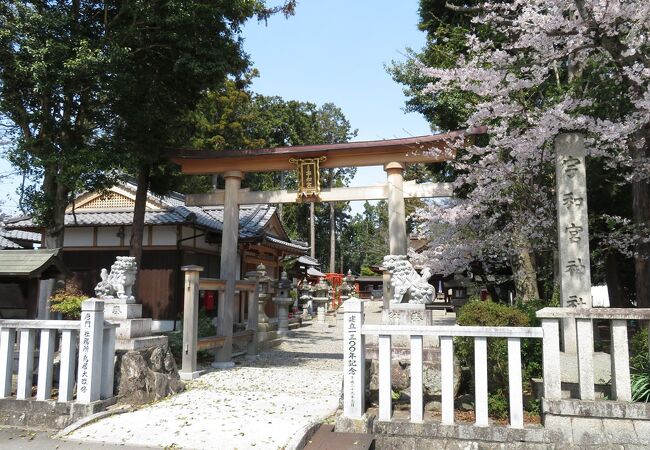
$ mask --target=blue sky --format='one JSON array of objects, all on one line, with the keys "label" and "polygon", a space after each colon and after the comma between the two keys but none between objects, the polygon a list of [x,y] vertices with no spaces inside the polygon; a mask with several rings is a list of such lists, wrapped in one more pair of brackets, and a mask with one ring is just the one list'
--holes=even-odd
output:
[{"label": "blue sky", "polygon": [[[279,95],[286,99],[309,101],[320,104],[331,101],[341,108],[358,132],[357,140],[371,140],[423,135],[431,133],[428,124],[419,114],[403,112],[405,98],[401,87],[391,79],[384,67],[393,60],[403,61],[405,48],[421,49],[425,41],[425,35],[417,29],[417,0],[390,1],[350,0],[299,0],[295,16],[286,19],[280,16],[272,17],[267,24],[251,21],[243,28],[244,46],[261,76],[253,81],[252,90],[267,95]],[[17,177],[1,180],[0,189],[3,211],[14,212],[17,206],[15,190],[21,180]],[[385,175],[380,168],[360,168],[353,185],[361,185],[385,182]],[[3,159],[0,163],[0,174],[11,172],[9,164]],[[278,4],[280,0],[270,0],[269,4]]]}]

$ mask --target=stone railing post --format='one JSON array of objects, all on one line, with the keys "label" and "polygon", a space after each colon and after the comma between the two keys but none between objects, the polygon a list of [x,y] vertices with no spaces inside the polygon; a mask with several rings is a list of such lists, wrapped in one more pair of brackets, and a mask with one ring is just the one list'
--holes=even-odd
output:
[{"label": "stone railing post", "polygon": [[12,388],[13,367],[14,357],[14,349],[16,338],[16,329],[4,327],[0,329],[0,398],[5,398],[11,396]]},{"label": "stone railing post", "polygon": [[102,355],[104,328],[104,302],[94,299],[90,299],[82,302],[82,307],[80,327],[79,360],[78,365],[77,388],[77,402],[84,404],[88,404],[100,399],[101,393],[102,367]]},{"label": "stone railing post", "polygon": [[543,369],[544,391],[544,398],[551,400],[559,400],[561,396],[560,350],[560,331],[558,319],[546,319],[542,318],[541,321],[543,332]]},{"label": "stone railing post", "polygon": [[197,369],[197,349],[199,284],[199,274],[203,271],[203,267],[194,265],[191,265],[180,268],[185,273],[184,292],[183,333],[182,356],[182,365],[179,373],[181,380],[191,380],[197,378],[200,372]]},{"label": "stone railing post", "polygon": [[118,325],[114,325],[106,322],[106,326],[103,330],[102,357],[102,373],[101,390],[100,394],[102,399],[107,399],[113,397],[114,393],[114,374],[115,356],[116,334],[116,329]]},{"label": "stone railing post", "polygon": [[362,300],[355,298],[351,298],[345,302],[344,307],[344,387],[344,416],[355,419],[361,418],[365,412],[365,339],[361,332],[361,328],[363,324],[364,310]]}]

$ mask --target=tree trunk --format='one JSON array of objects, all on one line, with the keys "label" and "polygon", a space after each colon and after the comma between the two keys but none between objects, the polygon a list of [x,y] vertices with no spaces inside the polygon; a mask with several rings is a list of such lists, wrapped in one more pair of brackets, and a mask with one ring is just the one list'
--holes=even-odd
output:
[{"label": "tree trunk", "polygon": [[605,263],[606,279],[610,304],[610,307],[621,308],[626,308],[631,306],[626,296],[620,277],[619,264],[619,254],[614,249],[607,252]]},{"label": "tree trunk", "polygon": [[[635,249],[635,286],[637,302],[637,307],[642,308],[650,308],[650,243],[637,242]],[[647,230],[650,225],[650,184],[647,178],[632,182],[633,206],[633,213],[634,223],[643,230]],[[642,164],[650,155],[650,125],[646,127],[644,139],[646,143],[643,148],[632,150],[633,160],[638,161],[638,164]]]},{"label": "tree trunk", "polygon": [[518,249],[518,253],[513,264],[513,272],[515,285],[515,289],[517,298],[524,302],[533,299],[539,298],[539,292],[537,284],[536,272],[534,264],[531,250],[529,246],[522,246]]},{"label": "tree trunk", "polygon": [[46,248],[63,248],[64,244],[65,220],[65,211],[67,207],[69,190],[61,182],[57,180],[57,171],[56,167],[47,167],[45,173],[42,188],[44,193],[49,197],[50,219],[45,231],[44,244]]},{"label": "tree trunk", "polygon": [[329,271],[332,273],[336,273],[336,238],[335,215],[335,205],[334,201],[329,203],[330,213],[330,252]]},{"label": "tree trunk", "polygon": [[130,240],[130,256],[135,257],[137,266],[139,272],[141,268],[143,250],[142,246],[145,214],[147,197],[151,168],[150,164],[143,164],[138,168],[137,182],[137,186],[135,202],[133,218],[132,232]]},{"label": "tree trunk", "polygon": [[315,203],[311,201],[310,206],[310,256],[315,259],[316,255],[315,240]]}]

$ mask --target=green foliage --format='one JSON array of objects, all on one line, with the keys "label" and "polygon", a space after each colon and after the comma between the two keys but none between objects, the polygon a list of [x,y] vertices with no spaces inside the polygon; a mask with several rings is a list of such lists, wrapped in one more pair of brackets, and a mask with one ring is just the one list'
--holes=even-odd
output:
[{"label": "green foliage", "polygon": [[50,311],[57,313],[61,313],[65,319],[74,320],[80,319],[81,315],[81,303],[89,297],[83,294],[77,287],[71,286],[66,286],[64,289],[57,291],[54,295],[50,297]]},{"label": "green foliage", "polygon": [[367,266],[362,266],[360,271],[360,275],[365,276],[371,276],[376,275],[374,271]]},{"label": "green foliage", "polygon": [[632,400],[638,402],[650,402],[650,366],[645,366],[644,368],[631,374]]},{"label": "green foliage", "polygon": [[280,7],[267,7],[264,0],[87,1],[40,2],[8,0],[0,2],[0,122],[10,127],[8,133],[12,141],[9,158],[18,169],[39,185],[42,180],[42,189],[31,188],[25,194],[24,210],[34,214],[37,222],[47,227],[46,238],[54,237],[57,247],[63,244],[63,214],[74,193],[100,188],[115,182],[116,174],[129,169],[135,171],[144,166],[151,168],[159,189],[167,192],[174,178],[164,166],[167,148],[183,143],[187,135],[181,119],[190,108],[194,107],[205,90],[221,85],[229,76],[238,77],[250,66],[240,35],[242,25],[253,16],[265,21],[273,13],[293,14],[295,0],[288,0]]},{"label": "green foliage", "polygon": [[[201,308],[198,315],[197,338],[216,336],[217,335],[216,328],[213,324],[212,318]],[[175,358],[180,359],[182,352],[183,334],[182,330],[183,318],[181,314],[179,318],[180,323],[179,330],[168,333],[170,349]],[[209,358],[210,354],[208,350],[202,350],[197,353],[197,357],[202,360]]]},{"label": "green foliage", "polygon": [[[539,300],[522,303],[517,303],[515,307],[511,307],[489,301],[471,301],[459,309],[457,315],[457,321],[458,325],[475,326],[535,326],[538,322],[534,315],[535,311],[549,305]],[[490,413],[495,417],[501,417],[507,414],[508,370],[508,359],[507,340],[503,338],[490,338],[488,342],[488,384],[492,391],[489,400]],[[523,389],[530,389],[530,379],[542,375],[542,347],[540,339],[523,339],[521,346]],[[474,346],[472,338],[455,338],[456,355],[462,367],[474,368]]]},{"label": "green foliage", "polygon": [[502,389],[498,389],[488,395],[488,409],[492,417],[499,419],[504,419],[508,418],[509,411],[509,407],[508,398],[507,392]]},{"label": "green foliage", "polygon": [[648,331],[646,327],[637,331],[630,340],[630,367],[634,370],[650,366],[648,346]]},{"label": "green foliage", "polygon": [[[387,206],[385,201],[380,201],[375,206],[365,201],[363,213],[355,215],[350,221],[347,227],[342,232],[341,241],[347,244],[341,248],[344,258],[344,267],[354,272],[363,274],[363,268],[373,265],[379,265],[382,261],[384,256],[389,253],[388,223]],[[364,275],[377,275],[371,271]]]},{"label": "green foliage", "polygon": [[[223,85],[206,92],[195,108],[185,115],[183,123],[191,132],[187,144],[192,147],[219,150],[232,150],[345,142],[353,138],[356,134],[341,109],[329,102],[319,106],[310,102],[286,100],[278,96],[256,95],[249,90],[251,79],[256,73],[252,72],[240,80],[227,82]],[[308,204],[287,204],[280,207],[280,213],[285,229],[291,238],[309,242],[310,208]],[[249,173],[243,181],[242,186],[257,190],[296,189],[297,185],[295,172],[281,172]],[[331,216],[329,204],[315,204],[315,218],[317,258],[324,263],[329,260]],[[321,185],[339,187],[347,185],[356,173],[356,168],[325,169],[321,173]],[[344,229],[349,219],[347,202],[335,203],[334,230]]]}]

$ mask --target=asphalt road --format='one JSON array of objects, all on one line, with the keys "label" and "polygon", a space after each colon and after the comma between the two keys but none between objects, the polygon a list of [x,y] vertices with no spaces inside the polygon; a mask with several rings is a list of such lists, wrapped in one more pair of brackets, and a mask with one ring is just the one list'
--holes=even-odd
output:
[{"label": "asphalt road", "polygon": [[53,432],[26,430],[7,427],[0,427],[0,449],[5,450],[69,450],[73,449],[78,450],[94,450],[101,449],[106,450],[113,449],[134,450],[145,449],[150,450],[152,447],[142,447],[122,445],[94,443],[84,442],[64,441],[52,438]]}]

